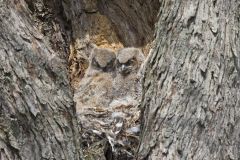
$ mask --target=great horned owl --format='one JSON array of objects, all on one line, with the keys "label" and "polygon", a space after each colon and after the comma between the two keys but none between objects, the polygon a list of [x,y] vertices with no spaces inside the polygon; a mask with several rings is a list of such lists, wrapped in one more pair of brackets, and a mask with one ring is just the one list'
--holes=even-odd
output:
[{"label": "great horned owl", "polygon": [[89,58],[89,67],[87,70],[85,75],[81,81],[79,88],[75,92],[74,96],[74,100],[76,104],[76,110],[78,117],[80,124],[81,122],[83,137],[84,144],[86,140],[87,146],[83,149],[90,152],[90,146],[97,146],[95,145],[99,140],[99,135],[105,134],[105,130],[111,126],[111,121],[106,117],[110,117],[108,107],[111,102],[113,98],[113,80],[115,72],[115,64],[116,56],[115,52],[109,49],[105,49],[96,47],[91,51]]},{"label": "great horned owl", "polygon": [[88,69],[87,70],[85,75],[81,81],[79,88],[75,91],[74,99],[76,103],[76,109],[77,113],[82,115],[87,114],[93,110],[102,110],[103,108],[107,108],[108,104],[111,102],[113,94],[112,92],[113,88],[112,86],[114,73],[115,71],[115,65],[116,55],[112,50],[99,48],[95,47],[92,51],[92,52],[89,58],[90,64]]},{"label": "great horned owl", "polygon": [[116,72],[117,70],[116,76],[114,80],[114,86],[117,93],[114,93],[120,96],[128,96],[126,95],[136,96],[139,89],[140,88],[139,83],[140,79],[140,75],[139,73],[141,69],[141,66],[144,60],[144,56],[141,50],[137,48],[122,48],[124,49],[120,49],[117,53],[116,62]]},{"label": "great horned owl", "polygon": [[122,76],[126,76],[133,73],[137,73],[139,70],[144,60],[144,56],[141,50],[136,48],[122,48],[124,49],[120,49],[117,54],[117,65],[118,71]]},{"label": "great horned owl", "polygon": [[109,49],[99,48],[95,47],[92,51],[92,52],[89,59],[90,61],[90,65],[86,73],[87,76],[92,76],[98,73],[104,73],[102,72],[110,73],[114,73],[115,69],[115,63],[116,57],[115,52]]},{"label": "great horned owl", "polygon": [[[144,56],[141,50],[136,48],[123,48],[118,51],[116,57],[116,75],[113,81],[113,95],[114,99],[112,101],[109,105],[113,112],[112,117],[114,118],[115,126],[111,131],[118,136],[113,139],[117,139],[117,142],[124,148],[118,147],[115,148],[122,154],[127,150],[134,154],[134,149],[132,147],[128,148],[128,144],[132,144],[129,146],[137,146],[137,140],[129,137],[125,137],[122,135],[130,135],[134,136],[139,131],[139,121],[140,111],[139,107],[138,107],[141,95],[141,86],[140,82],[141,74],[140,74],[142,66],[144,60]],[[113,146],[119,146],[113,143],[112,142]],[[135,133],[128,133],[131,132],[137,132]]]}]

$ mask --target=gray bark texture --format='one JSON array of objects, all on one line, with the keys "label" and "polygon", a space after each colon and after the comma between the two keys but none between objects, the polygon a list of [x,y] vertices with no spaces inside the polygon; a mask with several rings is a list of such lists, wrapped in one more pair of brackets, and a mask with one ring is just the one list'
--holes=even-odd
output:
[{"label": "gray bark texture", "polygon": [[[9,0],[0,0],[0,160],[19,160],[68,159],[75,160],[80,159],[80,142],[79,129],[76,120],[72,93],[67,75],[68,75],[66,56],[64,49],[63,37],[59,30],[61,26],[51,21],[55,15],[50,16],[50,12],[42,1],[31,1],[28,6],[23,0],[17,1]],[[52,43],[47,37],[52,36]]]},{"label": "gray bark texture", "polygon": [[121,42],[126,47],[133,46],[137,47],[141,47],[147,43],[151,42],[152,40],[154,29],[154,25],[157,17],[159,6],[159,0],[144,1],[146,0],[131,0],[133,1],[125,0],[114,0],[110,1],[106,0],[74,0],[68,3],[64,2],[65,9],[70,8],[65,6],[69,5],[71,10],[67,13],[75,13],[72,15],[68,15],[69,19],[72,19],[73,35],[74,39],[81,37],[82,40],[86,34],[90,34],[91,30],[99,24],[93,22],[95,13],[99,13],[107,17],[111,23],[114,27],[114,29],[118,36]]},{"label": "gray bark texture", "polygon": [[101,13],[107,16],[111,21],[121,41],[125,47],[133,46],[136,47],[141,47],[147,43],[151,42],[153,37],[155,20],[156,21],[159,8],[159,0],[152,0],[148,1],[144,0],[131,0],[133,1],[125,0],[111,0],[113,1],[105,0],[100,0],[98,3],[100,13]]},{"label": "gray bark texture", "polygon": [[231,160],[240,158],[240,141],[239,137],[240,133],[240,100],[239,72],[240,40],[239,34],[240,28],[240,1],[236,0],[227,1],[223,0],[188,0],[184,1],[176,0],[172,1],[166,0],[161,0],[158,22],[156,30],[155,44],[148,60],[144,77],[142,107],[142,129],[141,140],[138,152],[138,159],[160,160],[187,159],[199,160],[201,159],[210,160],[219,159]]}]

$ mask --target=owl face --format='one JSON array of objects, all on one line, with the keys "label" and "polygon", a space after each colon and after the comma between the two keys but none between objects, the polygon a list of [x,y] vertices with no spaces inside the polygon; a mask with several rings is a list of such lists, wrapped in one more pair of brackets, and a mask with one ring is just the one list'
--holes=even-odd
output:
[{"label": "owl face", "polygon": [[134,48],[126,48],[119,50],[117,54],[116,60],[116,64],[117,72],[119,72],[122,76],[126,76],[133,73],[136,73],[139,69],[144,59],[144,57],[140,49]]},{"label": "owl face", "polygon": [[117,59],[116,65],[117,71],[124,76],[126,76],[131,73],[135,70],[137,70],[137,61],[135,57],[132,57],[132,58],[127,61],[128,62],[122,63],[120,63]]},{"label": "owl face", "polygon": [[92,53],[91,58],[91,66],[93,69],[105,72],[109,72],[114,70],[115,68],[115,63],[116,57],[115,53],[111,50],[107,49],[95,48]]}]

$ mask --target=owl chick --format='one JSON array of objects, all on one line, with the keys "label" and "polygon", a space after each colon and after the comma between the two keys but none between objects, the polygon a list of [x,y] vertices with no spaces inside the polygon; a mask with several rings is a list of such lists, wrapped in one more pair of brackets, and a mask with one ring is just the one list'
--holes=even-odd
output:
[{"label": "owl chick", "polygon": [[139,71],[140,73],[141,66],[144,60],[144,56],[141,50],[136,48],[122,48],[124,49],[120,49],[117,53],[116,62],[116,68],[117,74],[116,72],[116,77],[114,80],[115,94],[119,95],[120,97],[129,95],[134,96],[138,95],[140,93],[136,93],[140,88],[139,84],[140,78]]},{"label": "owl chick", "polygon": [[115,52],[109,49],[94,47],[94,49],[93,49],[89,59],[90,59],[90,66],[88,70],[87,71],[86,75],[89,76],[93,76],[95,74],[106,72],[111,73],[111,72],[113,73],[115,69],[115,63],[116,57]]},{"label": "owl chick", "polygon": [[130,74],[137,73],[139,70],[144,60],[144,56],[141,50],[136,48],[122,48],[124,49],[120,49],[117,54],[117,67],[118,71],[122,76],[126,76]]},{"label": "owl chick", "polygon": [[89,61],[90,63],[85,75],[81,81],[81,83],[79,87],[75,92],[74,99],[76,103],[76,109],[77,113],[83,115],[94,110],[99,110],[97,111],[103,110],[108,106],[112,99],[113,95],[112,91],[113,89],[112,85],[113,81],[113,78],[115,70],[115,65],[116,56],[114,52],[108,49],[104,49],[95,47],[92,51]]}]

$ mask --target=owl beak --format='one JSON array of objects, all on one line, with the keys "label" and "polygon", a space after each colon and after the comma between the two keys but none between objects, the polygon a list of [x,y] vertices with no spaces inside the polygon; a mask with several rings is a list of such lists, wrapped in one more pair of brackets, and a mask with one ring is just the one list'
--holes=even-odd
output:
[{"label": "owl beak", "polygon": [[127,65],[122,64],[124,65],[121,65],[120,69],[120,73],[124,75],[126,75],[130,73],[131,72],[131,68],[126,66]]},{"label": "owl beak", "polygon": [[126,68],[126,65],[122,65],[121,68],[122,73],[124,70],[126,70],[127,66]]}]

